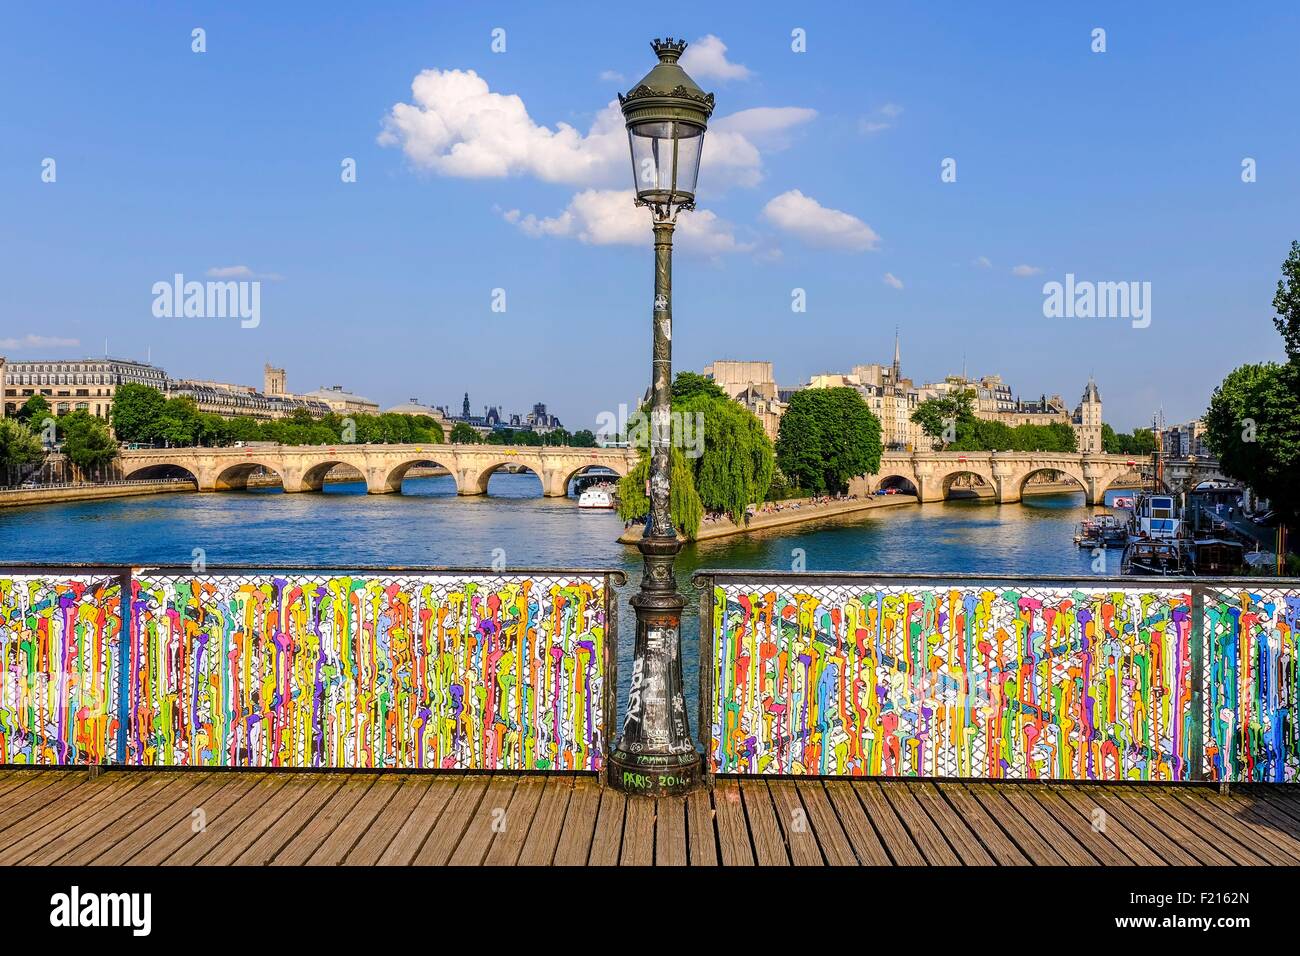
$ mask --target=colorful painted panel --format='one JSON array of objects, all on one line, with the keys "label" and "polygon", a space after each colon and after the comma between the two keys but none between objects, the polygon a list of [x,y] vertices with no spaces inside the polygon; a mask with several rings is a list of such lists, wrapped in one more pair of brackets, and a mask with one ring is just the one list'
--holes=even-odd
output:
[{"label": "colorful painted panel", "polygon": [[1190,595],[1181,589],[1129,591],[1025,585],[891,586],[847,583],[822,586],[729,583],[714,587],[711,768],[720,773],[1102,780],[1184,780],[1192,778],[1197,728],[1192,704]]},{"label": "colorful painted panel", "polygon": [[604,577],[342,576],[259,574],[161,577],[144,571],[133,584],[128,730],[129,760],[137,764],[184,766],[399,768],[574,771],[601,769],[605,744],[602,712],[605,623]]},{"label": "colorful painted panel", "polygon": [[116,760],[119,727],[116,709],[122,623],[122,579],[105,576],[40,576],[14,575],[0,580],[0,764],[61,765],[101,764]]},{"label": "colorful painted panel", "polygon": [[1289,782],[1300,777],[1300,731],[1297,727],[1297,644],[1300,627],[1300,591],[1253,588],[1249,590],[1210,589],[1205,596],[1205,639],[1208,647],[1205,692],[1206,760],[1210,780]]}]

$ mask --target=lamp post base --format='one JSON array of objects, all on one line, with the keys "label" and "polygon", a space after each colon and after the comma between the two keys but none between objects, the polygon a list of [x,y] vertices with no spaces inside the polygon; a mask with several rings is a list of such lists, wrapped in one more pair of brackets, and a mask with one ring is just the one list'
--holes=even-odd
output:
[{"label": "lamp post base", "polygon": [[676,754],[635,754],[616,749],[608,757],[608,781],[611,787],[626,793],[653,797],[682,795],[698,787],[702,779],[701,757],[696,753]]}]

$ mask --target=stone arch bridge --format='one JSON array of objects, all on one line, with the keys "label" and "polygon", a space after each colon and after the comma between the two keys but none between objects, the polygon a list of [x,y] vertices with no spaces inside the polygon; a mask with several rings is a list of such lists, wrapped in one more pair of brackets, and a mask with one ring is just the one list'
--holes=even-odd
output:
[{"label": "stone arch bridge", "polygon": [[184,471],[194,479],[200,492],[247,488],[249,478],[261,469],[278,474],[286,493],[321,491],[327,474],[337,466],[348,465],[363,476],[370,494],[400,493],[405,474],[416,465],[439,465],[451,472],[459,495],[486,495],[489,477],[499,469],[516,466],[530,470],[540,478],[545,497],[565,496],[571,479],[594,467],[604,467],[624,477],[636,463],[635,449],[435,444],[419,445],[369,445],[343,444],[331,446],[257,446],[123,450],[120,457],[124,478],[166,477]]},{"label": "stone arch bridge", "polygon": [[1113,483],[1136,474],[1143,463],[1141,459],[1123,455],[1035,452],[887,452],[883,454],[879,472],[857,480],[851,490],[869,495],[884,486],[904,481],[914,486],[920,503],[941,501],[947,498],[954,481],[961,476],[973,475],[992,488],[994,500],[1000,503],[1018,503],[1031,476],[1047,472],[1056,472],[1077,485],[1089,505],[1103,504],[1106,492]]}]

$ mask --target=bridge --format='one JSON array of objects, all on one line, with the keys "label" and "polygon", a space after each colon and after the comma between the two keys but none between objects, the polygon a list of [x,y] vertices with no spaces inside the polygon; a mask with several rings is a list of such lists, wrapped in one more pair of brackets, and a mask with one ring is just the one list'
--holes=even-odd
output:
[{"label": "bridge", "polygon": [[188,475],[202,492],[247,488],[251,476],[263,469],[278,475],[286,493],[321,491],[327,474],[338,466],[348,466],[361,474],[370,494],[400,493],[405,475],[416,466],[442,466],[450,472],[459,495],[485,495],[492,473],[511,466],[526,468],[539,476],[545,497],[564,497],[572,478],[593,468],[606,468],[624,477],[636,463],[636,450],[597,448],[437,444],[385,445],[341,444],[332,446],[253,446],[206,448],[198,447],[124,450],[121,454],[122,477],[132,479]]},{"label": "bridge", "polygon": [[[1134,474],[1145,461],[1140,457],[1120,455],[1041,452],[885,452],[878,473],[858,480],[850,490],[869,495],[882,488],[906,483],[911,485],[921,503],[942,501],[949,497],[955,480],[962,476],[973,475],[992,488],[994,499],[999,503],[1015,503],[1021,500],[1027,482],[1036,475],[1053,471],[1077,485],[1089,505],[1102,504],[1107,490],[1114,484]],[[1217,476],[1203,469],[1201,480]]]}]

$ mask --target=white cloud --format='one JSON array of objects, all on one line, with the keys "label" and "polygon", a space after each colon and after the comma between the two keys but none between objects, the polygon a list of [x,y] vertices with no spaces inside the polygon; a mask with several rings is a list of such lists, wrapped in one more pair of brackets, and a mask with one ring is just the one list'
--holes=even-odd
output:
[{"label": "white cloud", "polygon": [[888,285],[895,289],[900,290],[904,289],[904,283],[890,272],[884,273],[883,281]]},{"label": "white cloud", "polygon": [[245,265],[236,265],[223,267],[212,267],[207,270],[206,275],[211,278],[245,280],[255,279],[273,281],[280,281],[284,277],[274,273],[256,273],[249,267]]},{"label": "white cloud", "polygon": [[[652,241],[651,222],[648,211],[643,207],[636,207],[632,190],[586,190],[577,194],[559,215],[552,217],[539,217],[516,210],[505,211],[504,218],[529,236],[574,238],[584,243],[595,245],[625,244],[647,245]],[[753,245],[737,241],[732,226],[709,210],[697,210],[683,214],[678,220],[677,234],[683,245],[711,255],[748,251]]]},{"label": "white cloud", "polygon": [[903,114],[903,106],[893,103],[886,103],[871,115],[884,118],[874,118],[864,117],[859,120],[859,132],[865,135],[870,135],[890,129],[894,125],[891,121]]},{"label": "white cloud", "polygon": [[749,78],[753,73],[743,65],[731,62],[726,57],[727,46],[715,35],[709,34],[688,45],[680,61],[682,68],[695,79],[743,80]]},{"label": "white cloud", "polygon": [[[529,175],[543,181],[590,187],[606,187],[623,183],[631,175],[625,124],[616,100],[609,102],[596,116],[585,135],[569,124],[557,123],[554,129],[534,122],[520,96],[493,92],[486,81],[472,70],[429,70],[422,71],[412,83],[412,103],[396,103],[384,118],[379,144],[400,147],[413,166],[443,175],[464,178],[497,178]],[[716,190],[732,185],[755,186],[762,180],[762,155],[755,140],[772,150],[784,145],[782,133],[815,117],[815,110],[792,107],[759,107],[716,119],[711,124],[702,159],[701,182]]]},{"label": "white cloud", "polygon": [[24,336],[0,339],[0,349],[11,350],[18,350],[48,348],[66,348],[77,347],[80,343],[78,339],[43,336],[34,334],[28,334]]},{"label": "white cloud", "polygon": [[982,255],[975,258],[972,262],[972,264],[980,268],[991,268],[993,263],[985,256]]},{"label": "white cloud", "polygon": [[895,118],[899,116],[903,113],[903,106],[893,103],[887,103],[878,110],[881,114],[891,118]]},{"label": "white cloud", "polygon": [[865,135],[869,135],[889,129],[892,124],[876,121],[871,121],[864,119],[859,122],[859,131]]},{"label": "white cloud", "polygon": [[1011,273],[1016,276],[1021,277],[1028,277],[1042,273],[1043,270],[1039,267],[1026,264],[1020,264],[1012,268]]},{"label": "white cloud", "polygon": [[617,71],[611,70],[604,70],[598,75],[601,82],[626,83],[627,81],[625,75]]},{"label": "white cloud", "polygon": [[770,200],[763,209],[762,215],[772,224],[812,245],[862,251],[871,250],[877,247],[880,237],[869,225],[856,217],[842,211],[826,207],[797,190],[790,190]]}]

